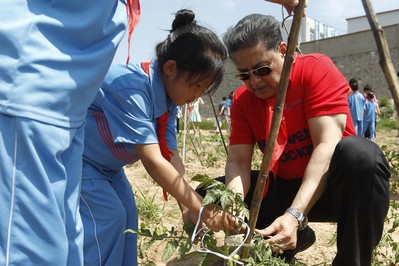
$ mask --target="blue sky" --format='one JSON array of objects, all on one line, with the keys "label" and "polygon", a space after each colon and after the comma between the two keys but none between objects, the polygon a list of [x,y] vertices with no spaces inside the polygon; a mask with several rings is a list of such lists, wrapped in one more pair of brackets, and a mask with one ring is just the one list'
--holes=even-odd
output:
[{"label": "blue sky", "polygon": [[[141,0],[141,16],[140,21],[133,33],[131,44],[131,57],[130,62],[150,61],[154,54],[155,45],[165,39],[171,26],[174,17],[174,13],[180,9],[184,8],[193,10],[196,15],[196,19],[199,24],[207,27],[215,31],[221,37],[228,27],[232,26],[239,20],[246,15],[253,13],[258,13],[272,15],[281,21],[282,15],[281,6],[261,0],[170,0]],[[306,13],[309,17],[332,26],[339,32],[346,33],[347,24],[346,20],[347,18],[360,16],[365,14],[361,0],[308,0],[308,6],[306,9]],[[394,9],[399,9],[399,0],[370,0],[376,13]],[[115,63],[125,63],[127,56],[127,41],[125,36],[120,45],[114,60]]]}]

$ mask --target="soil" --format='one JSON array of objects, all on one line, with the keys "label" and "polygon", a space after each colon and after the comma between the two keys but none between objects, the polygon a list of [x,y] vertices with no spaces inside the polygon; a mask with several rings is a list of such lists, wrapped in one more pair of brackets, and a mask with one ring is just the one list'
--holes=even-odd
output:
[{"label": "soil", "polygon": [[[224,174],[225,151],[220,136],[212,131],[201,130],[201,136],[194,136],[191,131],[186,137],[185,153],[180,155],[184,160],[186,171],[188,179],[196,174],[206,174],[211,177],[216,177]],[[162,189],[156,184],[152,180],[146,172],[140,162],[125,168],[126,173],[131,183],[137,197],[139,195],[137,191],[140,190],[146,198],[154,200],[156,205],[164,207],[158,218],[153,221],[143,221],[139,216],[139,223],[144,222],[148,224],[152,222],[155,224],[162,224],[168,228],[173,227],[180,231],[182,227],[182,223],[179,209],[176,202],[173,197],[169,196],[169,201],[165,202],[162,195]],[[303,252],[297,254],[296,259],[299,264],[304,266],[317,265],[330,265],[336,253],[335,240],[336,223],[309,223],[310,227],[313,228],[316,234],[316,243],[311,247]],[[164,263],[161,258],[165,247],[165,241],[156,241],[145,254],[144,258],[139,258],[139,265],[171,265],[175,266],[190,265],[198,265],[198,256],[188,256],[176,261],[176,256]],[[399,150],[399,140],[397,136],[397,131],[385,131],[381,132],[377,132],[376,142],[381,146],[388,145],[389,149]],[[397,229],[393,236],[394,240],[399,242],[399,233]],[[179,134],[179,143],[183,143],[183,135]],[[195,188],[197,184],[190,180],[190,184]],[[398,195],[393,195],[396,199]],[[181,146],[179,150],[183,150]],[[223,131],[224,135],[227,133]]]}]

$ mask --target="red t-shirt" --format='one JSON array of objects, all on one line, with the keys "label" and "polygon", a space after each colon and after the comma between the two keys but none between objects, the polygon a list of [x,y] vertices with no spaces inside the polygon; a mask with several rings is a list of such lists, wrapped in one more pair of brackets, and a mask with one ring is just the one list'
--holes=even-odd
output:
[{"label": "red t-shirt", "polygon": [[[313,151],[313,146],[309,131],[307,120],[314,117],[326,115],[347,114],[347,122],[343,137],[356,134],[350,116],[347,97],[347,93],[349,86],[345,78],[327,56],[320,54],[308,54],[306,55],[297,55],[293,64],[283,112],[288,134],[288,141],[282,154],[278,161],[278,176],[284,179],[293,179],[302,178],[306,167]],[[230,145],[241,144],[257,144],[262,151],[266,145],[266,136],[267,100],[262,100],[246,89],[244,84],[235,91],[231,112],[231,123],[232,129],[230,139]]]}]

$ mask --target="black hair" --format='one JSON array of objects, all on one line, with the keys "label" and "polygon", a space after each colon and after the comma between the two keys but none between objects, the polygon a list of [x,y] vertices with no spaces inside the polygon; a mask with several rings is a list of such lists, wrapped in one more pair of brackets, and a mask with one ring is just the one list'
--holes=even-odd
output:
[{"label": "black hair", "polygon": [[355,78],[351,78],[349,81],[350,89],[351,87],[352,91],[357,91],[359,88],[358,84],[358,80]]},{"label": "black hair", "polygon": [[367,99],[371,101],[372,100],[375,98],[375,94],[373,92],[369,92],[367,95]]},{"label": "black hair", "polygon": [[156,45],[156,53],[160,68],[169,60],[176,60],[178,71],[185,71],[189,73],[189,77],[196,77],[198,83],[205,79],[210,75],[216,76],[213,81],[204,93],[206,94],[215,92],[220,85],[222,81],[224,73],[224,62],[227,57],[227,52],[221,41],[215,33],[204,27],[196,24],[194,11],[183,9],[177,12],[167,39]]},{"label": "black hair", "polygon": [[227,48],[230,57],[234,60],[234,53],[242,49],[253,47],[259,44],[259,43],[263,43],[267,51],[268,50],[276,50],[278,45],[283,41],[281,33],[280,26],[277,20],[272,16],[257,14],[251,14],[241,19],[234,27],[230,27],[224,35],[223,39],[224,43]]},{"label": "black hair", "polygon": [[366,84],[363,89],[365,91],[371,91],[372,93],[372,86],[368,84]]}]

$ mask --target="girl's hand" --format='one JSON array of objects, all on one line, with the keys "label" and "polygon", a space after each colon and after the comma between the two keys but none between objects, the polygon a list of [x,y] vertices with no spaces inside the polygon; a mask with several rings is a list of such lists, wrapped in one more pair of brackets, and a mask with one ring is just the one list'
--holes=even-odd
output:
[{"label": "girl's hand", "polygon": [[197,221],[198,217],[198,215],[197,215],[191,211],[187,209],[188,210],[182,211],[182,216],[183,222],[184,224],[191,223],[195,225]]},{"label": "girl's hand", "polygon": [[219,205],[213,204],[209,204],[204,207],[202,214],[201,221],[206,224],[206,226],[210,229],[215,232],[217,232],[221,230],[226,231],[231,231],[237,229],[238,223],[238,219],[231,214],[231,213],[227,211],[222,209]]}]

